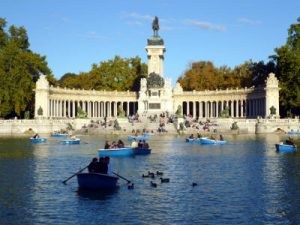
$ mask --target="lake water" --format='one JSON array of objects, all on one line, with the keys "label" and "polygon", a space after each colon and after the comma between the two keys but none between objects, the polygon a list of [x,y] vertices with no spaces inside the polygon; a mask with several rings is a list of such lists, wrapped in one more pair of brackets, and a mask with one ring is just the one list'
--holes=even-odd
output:
[{"label": "lake water", "polygon": [[[81,168],[85,167],[93,157],[97,156],[97,148],[103,147],[105,139],[116,140],[121,137],[115,136],[81,136],[82,143],[78,145],[62,145],[57,138],[49,138],[48,143],[33,144],[29,142],[28,138],[22,137],[17,138],[5,137],[0,138],[0,224],[300,224],[300,153],[276,153],[274,144],[280,141],[282,137],[275,135],[245,135],[240,136],[225,136],[229,143],[222,146],[202,145],[198,143],[186,143],[184,136],[155,136],[149,142],[153,154],[146,156],[115,158],[111,159],[114,171],[134,182],[135,187],[132,191],[127,189],[127,182],[120,179],[120,188],[111,193],[87,192],[78,191],[76,176],[65,185],[61,182]],[[164,172],[164,177],[170,178],[170,183],[160,183],[158,179],[153,179],[159,185],[156,189],[150,186],[151,178],[142,178],[143,173],[158,170]],[[193,181],[199,184],[192,188]],[[126,141],[125,135],[122,139]]]}]

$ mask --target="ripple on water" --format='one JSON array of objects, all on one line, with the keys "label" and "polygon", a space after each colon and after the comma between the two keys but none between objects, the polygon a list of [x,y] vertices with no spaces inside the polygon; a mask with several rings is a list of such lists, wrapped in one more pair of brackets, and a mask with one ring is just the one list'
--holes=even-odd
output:
[{"label": "ripple on water", "polygon": [[[112,192],[103,193],[78,190],[75,176],[63,186],[62,181],[88,164],[92,157],[97,156],[97,149],[110,137],[86,136],[81,137],[86,144],[71,146],[62,145],[55,139],[45,144],[32,145],[27,138],[2,138],[0,148],[0,224],[239,224],[300,224],[300,216],[298,210],[300,202],[300,159],[299,154],[279,154],[275,152],[274,145],[280,139],[277,135],[261,136],[248,135],[250,136],[228,136],[228,144],[221,146],[204,146],[197,143],[186,143],[184,137],[177,136],[155,137],[150,140],[152,155],[111,159],[115,171],[128,179],[133,181],[135,185],[133,190],[127,190],[127,181],[119,180],[120,188]],[[141,178],[148,171],[164,171],[163,177],[170,178],[170,183],[161,183],[157,176],[153,181],[158,184],[157,189],[150,186],[151,178]],[[197,186],[192,187],[193,182],[197,182]],[[120,138],[114,136],[111,140]]]}]

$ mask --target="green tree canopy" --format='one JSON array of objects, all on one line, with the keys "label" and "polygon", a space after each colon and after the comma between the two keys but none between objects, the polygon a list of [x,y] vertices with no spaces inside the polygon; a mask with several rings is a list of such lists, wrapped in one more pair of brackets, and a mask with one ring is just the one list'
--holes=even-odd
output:
[{"label": "green tree canopy", "polygon": [[6,22],[5,19],[0,18],[0,117],[4,117],[7,118],[16,116],[23,117],[26,110],[33,112],[34,104],[34,91],[35,83],[40,74],[46,74],[50,80],[55,81],[47,64],[45,57],[33,52],[29,48],[29,42],[27,33],[24,27],[16,27],[13,25],[9,27],[8,31],[5,30],[6,26]]},{"label": "green tree canopy", "polygon": [[300,17],[299,17],[296,24],[291,25],[288,31],[288,36],[286,44],[280,47],[275,49],[276,54],[270,57],[275,62],[277,71],[276,74],[280,82],[281,89],[280,94],[280,114],[285,116],[289,113],[290,114],[295,114],[299,115],[300,109]]},{"label": "green tree canopy", "polygon": [[139,82],[140,78],[144,77],[147,71],[147,64],[141,63],[141,59],[139,57],[131,58],[122,58],[119,56],[115,56],[114,60],[110,60],[102,62],[98,65],[94,64],[93,63],[91,71],[79,74],[79,75],[68,73],[63,76],[59,81],[60,85],[64,87],[73,88],[85,89],[106,90],[110,91],[114,90],[123,91],[129,90],[133,91],[137,91],[139,88]]}]

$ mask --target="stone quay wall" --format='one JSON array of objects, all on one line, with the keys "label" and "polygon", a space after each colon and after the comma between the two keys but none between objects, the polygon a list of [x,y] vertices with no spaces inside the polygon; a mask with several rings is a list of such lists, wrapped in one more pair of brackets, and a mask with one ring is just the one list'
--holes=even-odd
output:
[{"label": "stone quay wall", "polygon": [[[215,130],[219,133],[231,133],[231,129],[232,123],[237,122],[240,132],[238,133],[260,134],[269,133],[273,133],[279,130],[279,129],[286,132],[293,130],[294,131],[300,131],[300,123],[299,119],[239,119],[235,118],[221,119],[214,119],[210,120],[217,124],[216,126],[212,126],[210,130]],[[21,120],[16,119],[14,120],[0,120],[0,135],[18,135],[25,134],[31,131],[35,133],[39,133],[44,134],[53,132],[62,129],[66,129],[69,124],[76,130],[80,130],[84,125],[86,126],[90,124],[91,120],[89,119],[43,119]],[[124,121],[119,121],[120,124],[123,130],[124,128],[129,134],[133,128],[138,128],[135,126],[139,125],[138,129],[143,127],[147,128],[149,124],[144,124],[142,123],[132,126],[132,124]],[[101,134],[107,132],[111,133],[112,129],[102,130]],[[155,129],[152,126],[151,129]]]}]

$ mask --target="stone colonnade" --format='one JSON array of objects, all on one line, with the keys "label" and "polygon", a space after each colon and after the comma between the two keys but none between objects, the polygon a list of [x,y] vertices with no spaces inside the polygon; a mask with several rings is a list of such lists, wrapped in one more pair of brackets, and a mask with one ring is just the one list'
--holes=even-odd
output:
[{"label": "stone colonnade", "polygon": [[125,101],[127,102],[119,101],[92,101],[76,100],[62,99],[58,99],[52,98],[54,99],[49,99],[49,118],[75,118],[78,114],[79,110],[84,111],[87,115],[88,118],[116,117],[118,116],[118,108],[121,106],[124,111],[125,115],[126,116],[134,114],[137,112],[137,101]]},{"label": "stone colonnade", "polygon": [[233,89],[210,91],[197,91],[185,92],[180,89],[175,90],[174,95],[174,111],[176,111],[178,106],[181,106],[183,115],[189,115],[195,118],[216,118],[224,116],[239,118],[255,118],[258,116],[264,117],[266,113],[266,100],[264,90],[260,88],[246,88],[244,89]]},{"label": "stone colonnade", "polygon": [[[138,108],[137,93],[128,91],[125,92],[111,91],[79,90],[75,89],[70,89],[50,86],[45,77],[41,76],[40,80],[37,82],[36,95],[36,117],[57,118],[74,118],[82,116],[86,114],[87,118],[118,117],[121,109],[123,111],[122,115],[126,116],[136,114]],[[42,108],[42,115],[39,115],[39,108]]]},{"label": "stone colonnade", "polygon": [[265,103],[265,99],[250,99],[248,100],[234,100],[222,101],[218,100],[212,101],[184,101],[180,104],[183,110],[183,115],[190,115],[196,118],[217,118],[222,116],[222,112],[227,109],[229,117],[241,117],[239,118],[248,117],[254,117],[261,116],[265,115],[264,109]]}]

